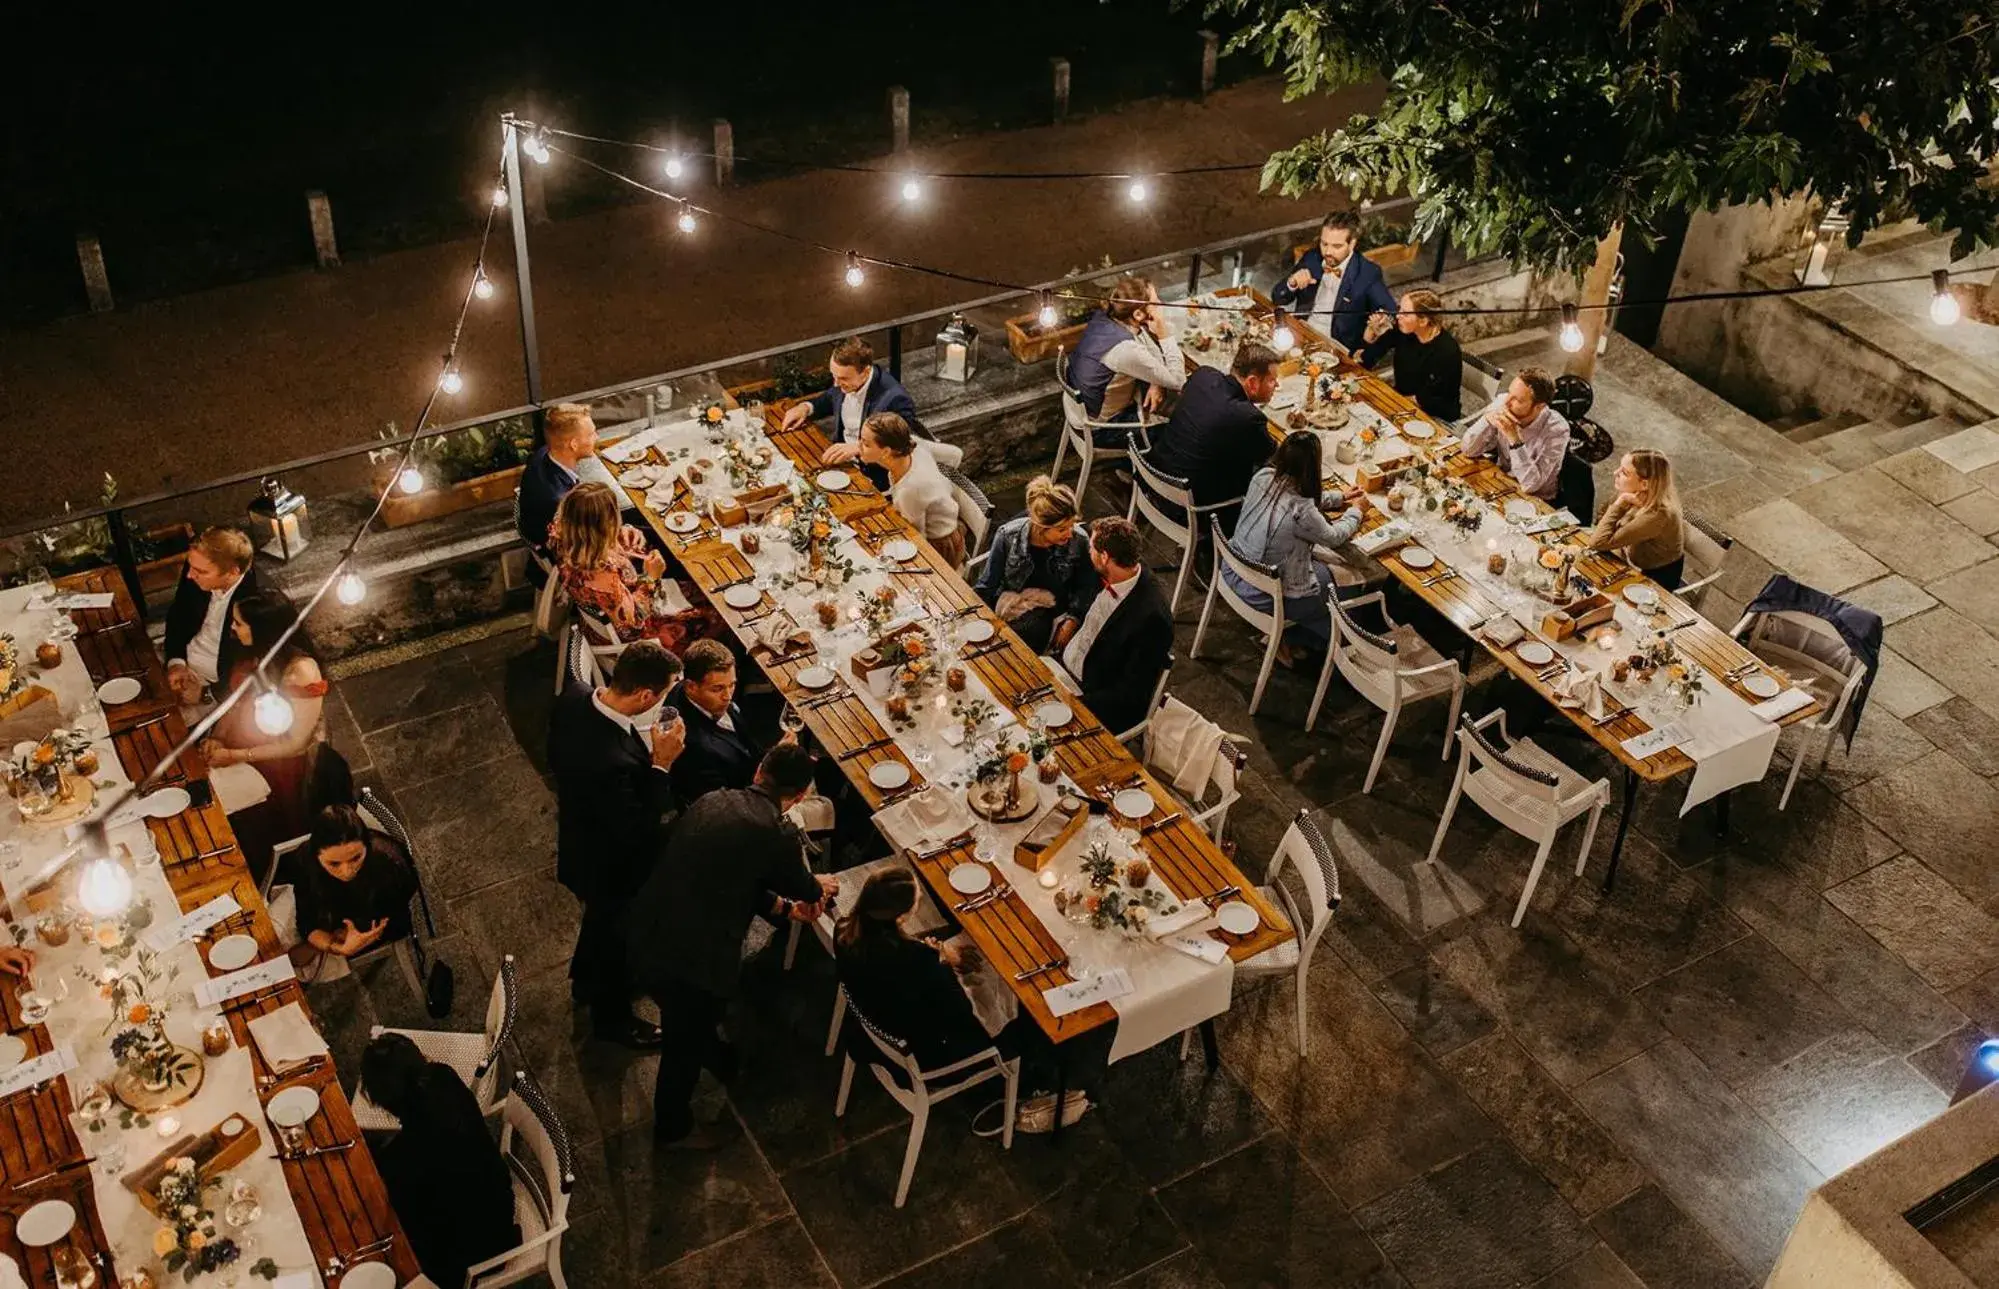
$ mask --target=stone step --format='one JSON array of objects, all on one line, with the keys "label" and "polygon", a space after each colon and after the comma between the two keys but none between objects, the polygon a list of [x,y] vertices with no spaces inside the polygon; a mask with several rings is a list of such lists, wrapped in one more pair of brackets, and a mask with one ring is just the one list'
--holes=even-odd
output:
[{"label": "stone step", "polygon": [[1887,431],[1878,436],[1878,443],[1891,455],[1937,441],[1965,428],[1965,424],[1955,417],[1944,415],[1929,418]]},{"label": "stone step", "polygon": [[1880,435],[1894,428],[1875,421],[1864,421],[1805,443],[1807,450],[1843,472],[1859,470],[1891,454],[1879,442]]},{"label": "stone step", "polygon": [[1862,414],[1843,411],[1820,417],[1789,427],[1773,423],[1772,428],[1777,429],[1785,438],[1797,443],[1808,443],[1845,430],[1862,423],[1867,419]]}]

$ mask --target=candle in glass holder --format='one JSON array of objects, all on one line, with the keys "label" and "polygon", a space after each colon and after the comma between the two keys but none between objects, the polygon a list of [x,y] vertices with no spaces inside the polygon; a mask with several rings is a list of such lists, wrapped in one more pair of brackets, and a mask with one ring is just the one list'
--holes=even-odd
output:
[{"label": "candle in glass holder", "polygon": [[204,1053],[209,1056],[219,1056],[229,1051],[233,1043],[233,1037],[227,1022],[218,1016],[202,1031],[202,1041]]},{"label": "candle in glass holder", "polygon": [[[1493,548],[1488,555],[1488,571],[1495,576],[1503,576],[1506,571],[1508,562],[1507,555]],[[1493,542],[1489,541],[1488,546],[1495,546]]]},{"label": "candle in glass holder", "polygon": [[1616,649],[1619,643],[1619,633],[1614,629],[1607,627],[1597,633],[1596,642],[1598,648],[1607,652]]},{"label": "candle in glass holder", "polygon": [[181,1125],[180,1121],[177,1117],[170,1115],[165,1115],[158,1118],[155,1122],[155,1127],[158,1134],[162,1139],[171,1139],[179,1133]]},{"label": "candle in glass holder", "polygon": [[1037,881],[1043,888],[1052,889],[1058,885],[1060,879],[1052,866],[1041,870],[1037,877]]}]

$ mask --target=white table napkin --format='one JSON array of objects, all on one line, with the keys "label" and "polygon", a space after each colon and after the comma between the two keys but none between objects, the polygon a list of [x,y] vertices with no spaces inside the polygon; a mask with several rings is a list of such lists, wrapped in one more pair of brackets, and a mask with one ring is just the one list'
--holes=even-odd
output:
[{"label": "white table napkin", "polygon": [[974,822],[968,808],[952,793],[934,788],[926,788],[903,801],[889,806],[876,815],[876,823],[895,845],[921,852],[972,827]]},{"label": "white table napkin", "polygon": [[1759,717],[1767,721],[1775,722],[1790,714],[1807,706],[1813,701],[1813,694],[1801,688],[1790,688],[1769,699],[1754,705],[1750,710]]},{"label": "white table napkin", "polygon": [[327,1043],[306,1017],[296,1002],[249,1020],[247,1029],[268,1066],[280,1069],[329,1052]]},{"label": "white table napkin", "polygon": [[268,781],[252,766],[246,763],[236,763],[210,768],[210,781],[216,796],[226,814],[233,814],[261,803],[270,797],[271,791]]},{"label": "white table napkin", "polygon": [[617,444],[602,450],[603,457],[615,463],[626,463],[640,459],[660,438],[662,431],[656,427],[635,433]]}]

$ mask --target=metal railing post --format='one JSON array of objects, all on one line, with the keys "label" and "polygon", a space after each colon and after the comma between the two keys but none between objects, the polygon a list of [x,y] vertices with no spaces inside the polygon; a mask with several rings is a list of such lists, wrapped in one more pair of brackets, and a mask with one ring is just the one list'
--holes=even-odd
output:
[{"label": "metal railing post", "polygon": [[519,159],[519,129],[514,117],[508,113],[503,119],[503,162],[508,189],[514,198],[508,205],[515,255],[518,300],[528,400],[533,407],[537,442],[540,441],[543,424],[543,401],[526,222]]},{"label": "metal railing post", "polygon": [[1449,239],[1448,232],[1440,232],[1438,236],[1438,242],[1431,275],[1433,282],[1441,282],[1445,272],[1445,265],[1449,247]]},{"label": "metal railing post", "polygon": [[147,621],[148,611],[138,569],[137,555],[124,510],[118,509],[110,512],[106,518],[112,541],[114,560],[126,584],[141,622]]},{"label": "metal railing post", "polygon": [[890,372],[899,382],[902,377],[902,337],[900,324],[889,328],[888,347],[888,363]]},{"label": "metal railing post", "polygon": [[1199,281],[1202,265],[1202,255],[1197,251],[1191,255],[1189,265],[1186,290],[1189,298],[1199,293]]}]

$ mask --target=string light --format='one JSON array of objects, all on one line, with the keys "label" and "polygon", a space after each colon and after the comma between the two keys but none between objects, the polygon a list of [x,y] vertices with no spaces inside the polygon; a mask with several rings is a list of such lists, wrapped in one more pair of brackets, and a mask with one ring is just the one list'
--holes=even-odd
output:
[{"label": "string light", "polygon": [[494,285],[485,273],[482,266],[475,270],[475,277],[472,289],[474,296],[482,300],[492,299],[495,291]]},{"label": "string light", "polygon": [[132,902],[133,884],[130,873],[107,853],[100,853],[84,866],[80,873],[77,891],[78,902],[88,914],[98,918],[109,918],[125,912]]},{"label": "string light", "polygon": [[901,196],[905,202],[914,203],[922,197],[922,184],[917,176],[908,176],[903,179],[900,189]]},{"label": "string light", "polygon": [[1939,269],[1932,272],[1933,296],[1929,308],[1931,320],[1939,326],[1949,326],[1958,322],[1961,316],[1961,306],[1950,288],[1948,269]]},{"label": "string light", "polygon": [[1272,347],[1281,355],[1293,349],[1297,343],[1295,333],[1289,324],[1282,310],[1276,310],[1271,338]]},{"label": "string light", "polygon": [[670,179],[677,179],[681,177],[685,168],[682,160],[678,155],[670,154],[666,157],[663,168],[666,177]]},{"label": "string light", "polygon": [[552,157],[545,138],[546,130],[539,130],[533,135],[529,136],[521,142],[521,150],[540,164],[547,165]]},{"label": "string light", "polygon": [[280,691],[265,687],[253,702],[253,717],[257,728],[265,734],[275,736],[284,734],[292,727],[295,717],[291,703]]},{"label": "string light", "polygon": [[509,193],[503,183],[495,186],[491,194],[491,204],[496,209],[504,209],[509,203]]},{"label": "string light", "polygon": [[1143,204],[1149,199],[1150,191],[1147,182],[1142,178],[1133,178],[1127,188],[1127,196],[1129,201],[1134,204]]},{"label": "string light", "polygon": [[865,276],[861,258],[857,252],[848,251],[844,280],[849,287],[859,287],[864,283]]},{"label": "string light", "polygon": [[1572,353],[1581,351],[1584,346],[1584,335],[1579,323],[1579,311],[1574,303],[1566,303],[1561,306],[1561,325],[1559,335],[1559,344],[1564,351]]},{"label": "string light", "polygon": [[456,364],[448,358],[438,384],[440,391],[447,395],[458,395],[464,387],[463,377]]},{"label": "string light", "polygon": [[679,231],[683,233],[693,233],[697,226],[697,221],[692,208],[683,202],[676,221]]},{"label": "string light", "polygon": [[341,604],[351,606],[359,604],[366,596],[366,583],[358,573],[350,570],[341,574],[335,586],[335,596]]},{"label": "string light", "polygon": [[1059,320],[1059,314],[1055,306],[1052,291],[1044,290],[1039,293],[1039,306],[1037,318],[1039,326],[1045,329],[1053,328]]},{"label": "string light", "polygon": [[397,479],[397,486],[404,495],[413,495],[421,491],[425,485],[425,479],[420,469],[414,465],[408,465],[401,470]]}]

